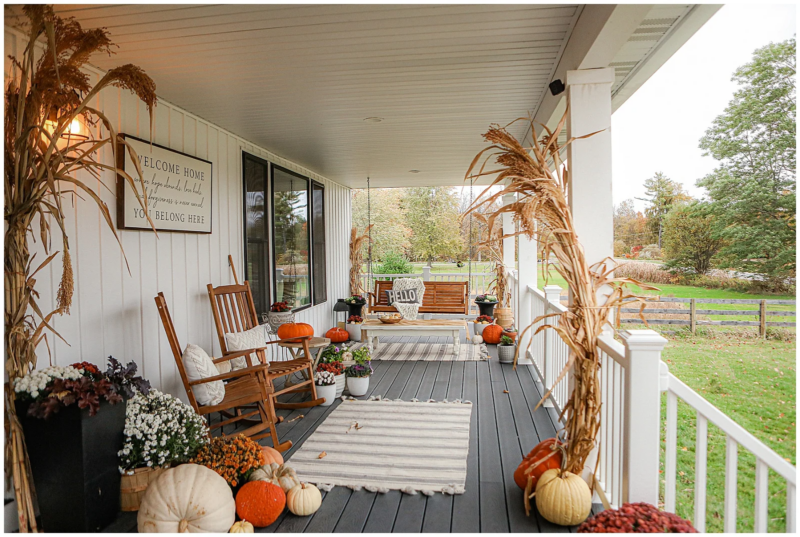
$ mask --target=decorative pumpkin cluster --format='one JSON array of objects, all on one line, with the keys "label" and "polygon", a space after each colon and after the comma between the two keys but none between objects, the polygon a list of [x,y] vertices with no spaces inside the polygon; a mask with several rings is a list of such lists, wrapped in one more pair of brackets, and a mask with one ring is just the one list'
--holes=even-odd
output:
[{"label": "decorative pumpkin cluster", "polygon": [[201,448],[191,462],[208,467],[216,472],[226,480],[230,486],[235,487],[240,483],[245,480],[251,471],[265,464],[266,460],[261,448],[258,443],[241,434],[233,437],[213,437],[208,444]]},{"label": "decorative pumpkin cluster", "polygon": [[352,316],[348,317],[347,322],[349,324],[358,324],[363,323],[363,319],[361,316],[355,315],[350,315]]},{"label": "decorative pumpkin cluster", "polygon": [[492,317],[488,315],[481,315],[476,318],[474,322],[478,324],[492,324],[494,321]]},{"label": "decorative pumpkin cluster", "polygon": [[277,302],[273,303],[270,307],[270,311],[273,312],[282,312],[289,311],[290,307],[288,306],[287,302],[283,301],[281,302]]},{"label": "decorative pumpkin cluster", "polygon": [[20,401],[29,403],[26,415],[42,419],[47,419],[62,408],[75,404],[81,409],[88,408],[90,416],[94,416],[99,410],[101,399],[113,404],[123,401],[123,395],[131,397],[137,392],[146,393],[150,390],[150,383],[140,377],[134,377],[137,367],[134,361],[123,367],[114,357],[109,357],[109,366],[104,374],[94,365],[87,362],[78,363],[65,367],[53,366],[40,370],[33,371],[23,377],[16,379],[14,385],[15,392]]},{"label": "decorative pumpkin cluster", "polygon": [[169,395],[151,389],[147,395],[138,394],[128,401],[126,408],[125,437],[124,448],[117,453],[120,459],[120,472],[132,474],[134,469],[142,467],[159,467],[185,462],[195,456],[198,450],[208,442],[208,428],[203,418],[195,413],[192,407]]},{"label": "decorative pumpkin cluster", "polygon": [[641,502],[624,504],[618,509],[606,510],[596,515],[580,525],[578,529],[578,533],[698,533],[689,521],[685,520],[674,514],[661,511],[651,504]]},{"label": "decorative pumpkin cluster", "polygon": [[239,517],[250,522],[256,527],[265,527],[274,523],[282,513],[286,505],[290,512],[298,516],[307,516],[317,511],[321,503],[321,495],[318,489],[312,485],[301,483],[293,469],[285,464],[276,462],[257,469],[250,474],[249,481],[239,491],[236,496],[236,510]]}]

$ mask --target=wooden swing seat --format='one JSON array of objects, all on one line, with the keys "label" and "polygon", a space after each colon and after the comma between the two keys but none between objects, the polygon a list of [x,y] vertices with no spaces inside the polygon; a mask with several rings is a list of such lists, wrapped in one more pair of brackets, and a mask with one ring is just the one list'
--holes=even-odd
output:
[{"label": "wooden swing seat", "polygon": [[[444,314],[462,314],[467,315],[469,311],[469,289],[467,281],[453,282],[425,281],[425,291],[422,304],[419,309],[419,313]],[[396,308],[389,304],[386,291],[393,289],[393,281],[377,280],[375,284],[375,291],[368,293],[370,298],[369,309],[370,313],[397,312]]]}]

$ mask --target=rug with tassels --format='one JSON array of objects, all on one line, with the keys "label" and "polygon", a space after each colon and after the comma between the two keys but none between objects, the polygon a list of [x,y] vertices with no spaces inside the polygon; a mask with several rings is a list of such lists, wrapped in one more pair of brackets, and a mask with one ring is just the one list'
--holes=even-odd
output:
[{"label": "rug with tassels", "polygon": [[345,399],[324,421],[286,463],[295,469],[300,481],[314,483],[322,490],[329,490],[336,485],[358,490],[365,489],[372,492],[387,492],[395,489],[410,494],[422,493],[430,496],[437,492],[448,494],[464,494],[465,488],[472,402],[459,400],[449,402],[388,400],[379,396],[366,400]]},{"label": "rug with tassels", "polygon": [[[371,356],[373,360],[388,361],[392,360],[401,361],[481,361],[490,359],[486,344],[475,345],[469,342],[461,344],[458,355],[454,355],[452,344],[421,343],[415,342],[397,342],[387,343],[383,342],[373,351]],[[351,351],[366,345],[366,343],[362,342],[353,344]]]}]

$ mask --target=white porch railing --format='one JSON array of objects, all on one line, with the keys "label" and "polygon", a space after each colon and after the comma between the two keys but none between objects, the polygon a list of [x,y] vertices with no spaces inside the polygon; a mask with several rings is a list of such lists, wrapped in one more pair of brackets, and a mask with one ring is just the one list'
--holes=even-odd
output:
[{"label": "white porch railing", "polygon": [[[610,332],[599,337],[602,400],[597,467],[597,484],[610,505],[616,507],[626,502],[644,501],[659,506],[661,433],[665,430],[664,482],[663,508],[669,512],[676,512],[678,398],[697,412],[693,525],[702,533],[706,528],[708,422],[715,425],[726,435],[724,532],[735,532],[737,524],[737,493],[739,485],[738,448],[745,448],[756,457],[754,520],[756,533],[768,530],[769,471],[773,472],[786,482],[786,532],[796,532],[796,468],[669,372],[666,364],[661,361],[661,352],[666,340],[652,330],[620,331],[621,342],[616,340]],[[551,388],[568,357],[568,347],[553,330],[547,330],[533,337],[528,356],[545,388]],[[543,291],[529,285],[527,291],[531,296],[531,318],[535,319],[545,314],[562,312],[565,308],[560,302],[560,287],[548,286]],[[546,404],[554,407],[560,412],[567,400],[570,382],[568,374],[553,390]],[[666,417],[662,420],[662,392],[666,392]],[[533,331],[546,321],[539,321]]]}]

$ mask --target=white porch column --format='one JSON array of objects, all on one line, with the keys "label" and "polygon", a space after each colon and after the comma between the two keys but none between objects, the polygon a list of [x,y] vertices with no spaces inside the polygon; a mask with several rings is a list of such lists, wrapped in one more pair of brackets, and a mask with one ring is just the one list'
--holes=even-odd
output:
[{"label": "white porch column", "polygon": [[568,71],[566,81],[569,112],[566,125],[568,138],[577,137],[600,131],[589,138],[575,141],[568,146],[567,157],[570,174],[568,195],[570,208],[578,239],[584,249],[587,261],[590,265],[613,255],[613,215],[611,149],[611,88],[614,81],[614,68]]},{"label": "white porch column", "polygon": [[661,413],[660,367],[662,350],[668,341],[653,330],[632,330],[620,332],[625,348],[625,356],[629,363],[625,373],[624,392],[624,402],[622,502],[646,502],[658,506],[659,494],[659,461]]},{"label": "white porch column", "polygon": [[[518,285],[517,290],[518,296],[517,328],[520,333],[533,322],[532,314],[533,298],[528,290],[528,286],[538,287],[537,256],[537,241],[528,239],[525,235],[520,235],[518,239]],[[519,342],[519,354],[518,365],[533,365],[532,361],[528,356],[526,351],[531,338],[532,331],[530,329]]]}]

